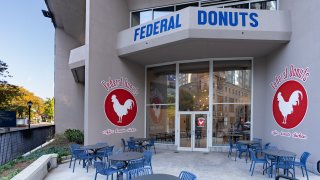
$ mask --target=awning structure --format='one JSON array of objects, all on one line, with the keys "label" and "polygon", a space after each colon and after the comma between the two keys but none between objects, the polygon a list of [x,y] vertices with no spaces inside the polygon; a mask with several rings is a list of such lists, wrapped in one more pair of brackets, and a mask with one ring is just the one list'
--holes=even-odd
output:
[{"label": "awning structure", "polygon": [[291,17],[289,12],[285,11],[252,10],[236,9],[225,9],[206,7],[190,7],[171,14],[123,31],[118,34],[118,41],[117,48],[119,56],[124,59],[146,65],[174,61],[207,58],[240,57],[258,57],[266,55],[271,52],[289,42],[291,35]]}]

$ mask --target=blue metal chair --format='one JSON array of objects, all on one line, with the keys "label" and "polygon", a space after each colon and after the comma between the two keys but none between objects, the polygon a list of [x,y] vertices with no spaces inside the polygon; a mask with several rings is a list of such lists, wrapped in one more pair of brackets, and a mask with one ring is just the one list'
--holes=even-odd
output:
[{"label": "blue metal chair", "polygon": [[139,150],[139,146],[136,145],[135,141],[127,141],[128,145],[128,151],[138,151]]},{"label": "blue metal chair", "polygon": [[79,149],[75,149],[74,152],[75,157],[74,155],[75,160],[74,158],[73,172],[74,172],[76,160],[84,161],[83,162],[83,167],[86,167],[88,173],[88,169],[89,163],[91,163],[93,158],[94,158],[93,156],[88,153],[88,151],[83,150]]},{"label": "blue metal chair", "polygon": [[152,173],[153,173],[151,159],[152,161],[152,152],[148,150],[149,151],[146,151],[142,154],[144,154],[144,167],[149,167],[150,168]]},{"label": "blue metal chair", "polygon": [[229,138],[229,151],[228,156],[229,158],[232,153],[232,150],[237,148],[235,144],[233,144],[233,142],[232,138]]},{"label": "blue metal chair", "polygon": [[253,141],[258,142],[257,144],[252,144],[251,147],[253,149],[257,152],[258,151],[262,151],[262,139],[258,138],[253,138]]},{"label": "blue metal chair", "polygon": [[[269,166],[267,166],[269,163],[266,158],[258,158],[256,157],[256,153],[257,152],[253,151],[254,150],[250,148],[249,150],[251,158],[251,163],[249,172],[251,172],[251,176],[252,176],[255,168],[255,164],[258,163],[264,164],[263,165],[263,169],[265,169],[266,166],[266,168]],[[263,172],[264,175],[264,170]]]},{"label": "blue metal chair", "polygon": [[155,139],[154,138],[150,138],[150,139],[147,145],[145,146],[150,150],[153,145],[154,148],[154,152],[156,155],[155,143]]},{"label": "blue metal chair", "polygon": [[[112,155],[113,150],[114,146],[109,146],[105,148],[104,148],[97,152],[94,156],[102,160],[103,162],[108,162],[108,158],[111,154]],[[106,161],[105,160],[106,157]]]},{"label": "blue metal chair", "polygon": [[[278,162],[274,164],[275,168],[275,174],[274,174],[276,178],[276,174],[277,170],[282,169],[284,170],[284,174],[288,176],[290,172],[290,174],[291,174],[294,179],[295,177],[295,157],[280,157]],[[292,171],[292,172],[290,171],[291,169]]]},{"label": "blue metal chair", "polygon": [[95,180],[96,180],[98,174],[104,175],[108,177],[106,179],[108,180],[108,178],[111,174],[111,179],[113,180],[113,174],[117,174],[119,171],[119,170],[108,165],[108,163],[104,162],[95,162],[94,165],[95,169],[96,167]]},{"label": "blue metal chair", "polygon": [[144,167],[142,168],[134,169],[129,171],[129,177],[131,178],[135,178],[141,176],[143,176],[153,174],[152,169],[149,167]]},{"label": "blue metal chair", "polygon": [[[238,142],[237,141],[236,147],[235,162],[238,154],[238,156],[241,160],[242,154],[243,153],[247,153],[245,154],[246,160],[247,163],[248,154],[248,151],[247,146],[242,144]],[[239,151],[239,155],[238,153]]]},{"label": "blue metal chair", "polygon": [[[71,157],[69,167],[70,168],[71,168],[71,164],[73,160],[74,158],[75,160],[75,158],[81,151],[79,151],[81,146],[78,144],[72,144],[70,145]],[[85,151],[83,150],[82,150],[83,153]],[[75,151],[76,150],[78,151]]]},{"label": "blue metal chair", "polygon": [[196,180],[196,175],[193,174],[193,173],[186,171],[181,171],[181,173],[179,175],[179,179],[182,180]]},{"label": "blue metal chair", "polygon": [[308,175],[307,166],[306,168],[306,163],[308,158],[311,154],[309,152],[305,152],[301,155],[300,160],[299,162],[295,162],[294,165],[294,166],[298,166],[301,167],[301,170],[304,178],[304,173],[303,169],[305,169],[306,175],[308,180],[309,180]]},{"label": "blue metal chair", "polygon": [[124,153],[127,147],[128,149],[128,146],[123,138],[121,138],[121,139],[123,146],[123,151]]},{"label": "blue metal chair", "polygon": [[126,179],[129,180],[131,179],[129,171],[130,172],[132,170],[142,168],[144,167],[144,158],[140,158],[142,159],[133,160],[129,161],[127,168],[120,171],[124,174],[126,174]]}]

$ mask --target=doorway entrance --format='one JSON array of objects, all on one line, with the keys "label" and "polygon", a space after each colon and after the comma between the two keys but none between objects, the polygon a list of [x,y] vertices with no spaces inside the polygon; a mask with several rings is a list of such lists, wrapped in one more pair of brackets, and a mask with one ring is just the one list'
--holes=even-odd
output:
[{"label": "doorway entrance", "polygon": [[208,151],[208,141],[207,137],[208,133],[208,127],[209,113],[207,112],[181,112],[179,115],[179,128],[178,132],[179,138],[179,145],[178,149],[180,150],[195,151]]}]

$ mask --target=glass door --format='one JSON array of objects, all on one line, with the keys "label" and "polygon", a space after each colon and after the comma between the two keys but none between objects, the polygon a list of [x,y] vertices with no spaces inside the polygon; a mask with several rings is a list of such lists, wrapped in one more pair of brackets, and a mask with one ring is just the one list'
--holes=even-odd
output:
[{"label": "glass door", "polygon": [[179,135],[179,150],[200,151],[208,151],[208,143],[207,134],[208,127],[207,129],[208,119],[208,113],[206,112],[187,112],[183,113],[180,113],[179,118],[179,128],[180,126]]}]

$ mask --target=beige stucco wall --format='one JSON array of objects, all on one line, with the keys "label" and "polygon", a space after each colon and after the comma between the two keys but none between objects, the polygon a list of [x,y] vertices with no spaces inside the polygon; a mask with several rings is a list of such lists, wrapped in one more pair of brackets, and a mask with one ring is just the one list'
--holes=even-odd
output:
[{"label": "beige stucco wall", "polygon": [[[145,93],[144,88],[145,79],[144,74],[144,66],[132,63],[125,60],[119,59],[116,49],[117,36],[120,31],[128,28],[129,22],[129,12],[127,4],[125,0],[96,0],[92,1],[89,1],[89,22],[86,23],[91,27],[87,36],[89,47],[89,57],[86,63],[86,97],[85,97],[87,112],[85,116],[85,144],[92,144],[98,142],[106,142],[119,146],[121,143],[120,138],[125,136],[126,140],[128,136],[144,137],[144,117],[145,113],[144,100]],[[130,82],[136,87],[139,88],[139,94],[135,97],[138,105],[138,112],[136,117],[132,124],[124,128],[134,127],[138,130],[134,133],[126,133],[109,135],[109,136],[102,134],[103,131],[107,129],[117,129],[117,127],[110,122],[105,115],[104,108],[104,101],[108,93],[100,82],[103,80],[108,80],[109,78],[118,79],[122,77],[127,77]]]},{"label": "beige stucco wall", "polygon": [[84,124],[84,117],[83,113],[84,107],[84,85],[76,83],[73,76],[68,64],[69,62],[69,58],[70,50],[81,46],[81,44],[68,35],[62,30],[56,27],[55,36],[55,60],[54,65],[55,71],[54,78],[55,112],[55,117],[56,133],[63,133],[67,128],[74,129],[78,129],[83,130]]}]

